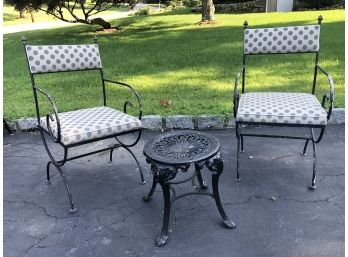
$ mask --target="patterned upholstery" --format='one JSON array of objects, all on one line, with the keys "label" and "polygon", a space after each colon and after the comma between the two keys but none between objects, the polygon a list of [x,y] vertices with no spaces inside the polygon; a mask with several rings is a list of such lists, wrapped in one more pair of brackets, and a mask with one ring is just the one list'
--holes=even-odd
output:
[{"label": "patterned upholstery", "polygon": [[322,107],[314,95],[303,93],[244,93],[240,99],[236,120],[240,122],[255,122],[270,123],[295,124],[327,125],[327,116],[326,112]]},{"label": "patterned upholstery", "polygon": [[56,72],[63,71],[72,71],[81,70],[102,68],[98,45],[96,44],[90,44],[88,45],[50,45],[42,46],[26,45],[25,49],[26,51],[30,69],[30,72],[34,74],[37,73]]},{"label": "patterned upholstery", "polygon": [[[59,117],[61,126],[61,140],[64,145],[68,145],[88,140],[107,136],[136,129],[141,127],[141,121],[137,118],[111,108],[102,106],[103,107],[97,107],[61,113],[59,113]],[[57,135],[56,121],[49,121],[54,135]],[[41,126],[47,130],[46,117],[41,117]]]},{"label": "patterned upholstery", "polygon": [[319,51],[320,25],[310,25],[306,26],[302,26],[284,27],[272,28],[250,29],[245,29],[244,36],[244,53],[247,54],[284,53],[307,52],[315,52]]}]

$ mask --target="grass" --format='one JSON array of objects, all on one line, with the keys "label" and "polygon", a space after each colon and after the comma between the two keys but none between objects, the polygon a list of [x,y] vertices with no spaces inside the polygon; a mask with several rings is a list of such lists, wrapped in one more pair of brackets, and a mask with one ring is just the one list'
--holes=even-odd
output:
[{"label": "grass", "polygon": [[[3,8],[3,25],[6,26],[10,26],[24,24],[32,23],[30,13],[25,13],[25,18],[19,18],[19,12],[15,10],[13,6],[8,5],[4,5]],[[54,17],[50,15],[47,15],[45,12],[41,11],[36,11],[38,12],[34,12],[34,15],[35,23],[43,22],[47,22],[60,21]],[[109,14],[113,12],[117,12],[126,11],[127,9],[128,8],[114,7],[104,12],[100,13],[100,15],[107,14]],[[81,7],[77,7],[76,10],[76,14],[80,16],[82,15]],[[69,19],[73,19],[71,15],[67,13],[66,15],[63,10],[64,16],[65,17]]]},{"label": "grass", "polygon": [[[176,12],[170,12],[149,16],[131,17],[111,22],[116,26],[123,28],[121,32],[114,34],[99,34],[100,49],[103,62],[105,77],[129,83],[137,89],[142,97],[145,114],[157,114],[162,115],[183,114],[188,115],[211,114],[230,116],[232,112],[232,93],[235,75],[240,69],[242,61],[243,23],[247,19],[251,27],[277,26],[315,23],[320,13],[324,18],[321,34],[321,65],[331,72],[335,81],[335,107],[344,107],[344,10],[280,13],[243,14],[239,15],[217,14],[218,24],[201,26],[195,24],[200,20],[200,15],[190,13],[184,9]],[[248,58],[247,65],[246,91],[279,91],[310,92],[313,75],[313,67],[315,56],[311,54],[256,56]],[[23,49],[20,43],[20,37],[23,33],[4,35],[4,116],[10,119],[35,116],[34,102]],[[68,73],[61,74],[43,75],[37,77],[37,84],[49,91],[57,103],[59,111],[64,111],[99,105],[101,101],[101,88],[98,82],[98,74],[93,72],[80,72],[76,74]],[[27,39],[34,44],[71,44],[92,42],[93,28],[86,26],[73,27],[42,31],[26,32]],[[116,87],[107,85],[108,104],[120,108],[122,101],[130,95]],[[316,94],[320,100],[323,94],[328,91],[328,84],[324,76],[319,76]],[[161,99],[171,100],[171,106],[163,106],[159,103]]]}]

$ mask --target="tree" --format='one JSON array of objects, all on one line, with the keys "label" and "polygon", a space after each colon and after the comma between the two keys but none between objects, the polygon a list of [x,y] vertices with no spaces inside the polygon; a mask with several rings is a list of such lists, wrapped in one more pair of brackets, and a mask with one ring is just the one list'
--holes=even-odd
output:
[{"label": "tree", "polygon": [[[103,19],[99,17],[95,18],[90,18],[90,17],[99,13],[107,10],[115,6],[126,3],[130,4],[134,4],[137,0],[91,0],[91,2],[86,3],[86,0],[4,0],[9,4],[14,6],[17,11],[26,11],[31,13],[34,11],[40,10],[45,12],[49,15],[51,15],[60,20],[71,23],[80,23],[92,25],[99,25],[105,29],[111,28],[111,24]],[[77,10],[82,13],[83,14],[78,14]]]},{"label": "tree", "polygon": [[23,13],[26,13],[22,10],[19,10],[19,18],[25,18],[25,14]]},{"label": "tree", "polygon": [[213,2],[213,0],[203,0],[202,3],[202,18],[201,23],[207,23],[214,22],[215,20],[215,8]]}]

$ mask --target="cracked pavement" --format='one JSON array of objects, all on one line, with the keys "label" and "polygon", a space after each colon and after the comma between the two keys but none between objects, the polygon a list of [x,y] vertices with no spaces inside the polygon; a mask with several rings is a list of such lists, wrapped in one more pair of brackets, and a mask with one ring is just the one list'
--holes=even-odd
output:
[{"label": "cracked pavement", "polygon": [[[161,231],[163,204],[161,189],[157,187],[152,200],[146,204],[141,197],[148,191],[151,183],[151,172],[142,154],[143,144],[159,132],[145,132],[141,140],[134,150],[142,165],[147,184],[141,186],[137,167],[129,153],[122,149],[115,150],[113,163],[108,162],[109,153],[105,152],[72,161],[63,166],[63,171],[66,175],[78,210],[75,214],[70,214],[67,195],[59,173],[51,168],[51,184],[45,183],[47,156],[38,132],[17,133],[13,135],[4,135],[4,205],[4,257],[18,257],[125,256],[173,257],[177,256],[222,257],[226,256],[249,257],[302,257],[325,257],[344,256],[344,125],[330,125],[327,130],[322,141],[317,146],[317,190],[313,192],[307,189],[312,174],[312,150],[309,144],[307,157],[299,155],[305,142],[300,140],[245,138],[245,152],[240,154],[242,182],[235,182],[236,152],[236,138],[233,130],[214,130],[205,132],[216,136],[221,142],[225,169],[220,178],[220,194],[226,213],[237,226],[234,230],[224,229],[213,199],[206,196],[189,196],[176,201],[172,208],[170,226],[171,232],[168,244],[156,249],[154,241]],[[111,144],[112,140],[77,148],[72,154]],[[189,190],[193,187],[190,181],[175,188],[178,193]],[[292,133],[290,128],[266,128],[269,132]],[[202,172],[204,178],[210,186],[210,172],[205,168]],[[308,134],[310,130],[298,129],[294,134],[304,133]],[[56,146],[49,144],[61,155],[62,151]],[[190,174],[180,174],[176,178],[182,178]]]}]

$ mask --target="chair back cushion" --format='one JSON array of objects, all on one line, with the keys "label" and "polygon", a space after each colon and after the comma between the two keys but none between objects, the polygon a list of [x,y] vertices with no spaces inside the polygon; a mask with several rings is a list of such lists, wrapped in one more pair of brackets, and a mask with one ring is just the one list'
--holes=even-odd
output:
[{"label": "chair back cushion", "polygon": [[30,71],[32,74],[43,73],[70,71],[84,70],[97,69],[102,68],[98,45],[96,44],[87,44],[85,45],[26,45],[25,48],[29,65]]},{"label": "chair back cushion", "polygon": [[265,54],[269,53],[273,54],[278,53],[287,53],[310,52],[319,52],[320,25],[308,25],[306,26],[297,26],[287,27],[269,28],[245,29],[244,34],[244,54]]}]

